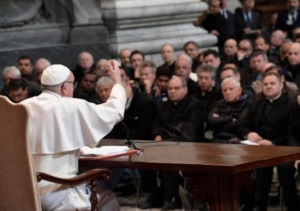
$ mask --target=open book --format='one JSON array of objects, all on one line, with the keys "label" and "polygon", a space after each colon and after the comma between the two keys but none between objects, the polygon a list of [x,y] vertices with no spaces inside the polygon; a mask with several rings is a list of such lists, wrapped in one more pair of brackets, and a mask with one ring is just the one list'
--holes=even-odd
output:
[{"label": "open book", "polygon": [[127,146],[103,146],[99,147],[91,148],[87,146],[81,148],[81,155],[86,156],[110,156],[114,155],[123,154],[130,150],[131,149]]}]

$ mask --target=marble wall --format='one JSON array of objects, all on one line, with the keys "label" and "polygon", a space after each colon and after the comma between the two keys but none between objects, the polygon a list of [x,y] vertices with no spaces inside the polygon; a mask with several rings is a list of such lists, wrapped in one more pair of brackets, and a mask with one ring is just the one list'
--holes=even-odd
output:
[{"label": "marble wall", "polygon": [[111,52],[112,57],[117,57],[121,49],[125,48],[136,49],[144,52],[147,56],[158,64],[163,63],[159,54],[161,44],[167,43],[172,44],[176,51],[182,51],[184,43],[191,40],[195,41],[203,48],[214,45],[217,42],[216,37],[210,35],[204,30],[198,27],[194,27],[192,23],[199,15],[208,9],[207,3],[196,0],[187,0],[183,1],[179,0],[166,0],[162,1],[158,0],[101,0],[101,10],[104,21],[108,29]]},{"label": "marble wall", "polygon": [[[101,58],[113,58],[118,56],[118,52],[124,48],[137,49],[143,51],[147,56],[147,58],[153,59],[159,66],[162,62],[159,53],[161,44],[169,43],[173,45],[178,52],[182,51],[182,47],[184,43],[190,40],[194,40],[203,48],[210,47],[216,43],[216,37],[210,35],[204,30],[198,27],[194,27],[191,22],[208,8],[206,3],[198,0],[118,0],[54,0],[30,0],[22,2],[18,5],[5,4],[0,1],[0,6],[3,18],[0,24],[0,70],[9,65],[16,65],[17,58],[22,55],[29,55],[35,60],[41,57],[49,58],[52,63],[62,63],[72,69],[76,64],[77,55],[83,50],[91,52],[97,60]],[[18,6],[26,10],[20,10],[19,17],[5,15],[13,6]],[[0,77],[0,88],[2,82]],[[31,8],[29,13],[27,8]]]}]

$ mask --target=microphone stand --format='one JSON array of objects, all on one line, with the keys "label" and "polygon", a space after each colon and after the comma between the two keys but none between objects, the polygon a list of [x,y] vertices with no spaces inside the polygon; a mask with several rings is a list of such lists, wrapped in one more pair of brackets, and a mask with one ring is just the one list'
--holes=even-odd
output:
[{"label": "microphone stand", "polygon": [[124,144],[130,148],[133,149],[137,150],[141,150],[141,148],[138,148],[135,143],[133,139],[132,141],[130,138],[130,135],[129,130],[126,124],[122,121],[122,123],[126,129],[126,135],[127,133],[126,138],[126,140]]}]

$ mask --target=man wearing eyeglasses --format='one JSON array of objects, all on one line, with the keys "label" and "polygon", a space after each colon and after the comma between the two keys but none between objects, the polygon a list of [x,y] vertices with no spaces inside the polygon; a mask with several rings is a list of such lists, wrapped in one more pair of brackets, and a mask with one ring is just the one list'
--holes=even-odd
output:
[{"label": "man wearing eyeglasses", "polygon": [[[125,108],[126,96],[125,91],[121,83],[121,74],[116,62],[111,61],[109,65],[109,73],[114,83],[110,97],[107,102],[100,105],[96,105],[81,99],[72,98],[73,93],[75,86],[73,73],[66,67],[62,65],[51,65],[44,70],[41,78],[42,94],[36,97],[31,98],[21,102],[29,110],[28,133],[28,138],[31,142],[31,148],[36,171],[44,172],[58,177],[69,178],[75,176],[78,171],[78,161],[79,149],[86,145],[95,145],[112,129],[115,124],[123,118]],[[90,193],[87,192],[85,184],[73,187],[58,185],[44,181],[38,183],[41,198],[42,210],[90,210]],[[108,211],[115,210],[120,210],[115,197],[111,192],[106,191],[99,198],[99,209]]]},{"label": "man wearing eyeglasses", "polygon": [[[173,76],[169,81],[167,89],[169,100],[163,103],[159,109],[157,118],[156,118],[152,132],[155,141],[170,140],[177,141],[200,142],[204,140],[204,120],[202,107],[200,101],[188,94],[188,89],[186,79],[179,76]],[[181,181],[181,177],[177,171],[163,171],[164,187],[164,197],[165,201],[162,209],[164,210],[175,209],[180,207],[179,193],[178,189]]]}]

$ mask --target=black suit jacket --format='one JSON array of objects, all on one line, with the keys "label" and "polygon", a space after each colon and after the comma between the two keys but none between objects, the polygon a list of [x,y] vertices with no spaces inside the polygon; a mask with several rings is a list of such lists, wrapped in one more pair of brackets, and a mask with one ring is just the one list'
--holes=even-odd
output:
[{"label": "black suit jacket", "polygon": [[293,37],[293,36],[292,32],[295,28],[300,26],[300,11],[299,8],[297,12],[297,17],[296,19],[292,24],[288,24],[288,17],[289,11],[287,10],[282,11],[278,13],[278,16],[277,21],[275,27],[275,29],[279,29],[288,33],[288,38],[292,39]]},{"label": "black suit jacket", "polygon": [[200,101],[193,97],[188,94],[181,102],[175,104],[169,100],[161,105],[159,109],[158,114],[153,126],[152,133],[153,137],[160,135],[164,139],[175,139],[179,141],[190,141],[199,142],[204,141],[204,125],[203,110]]},{"label": "black suit jacket", "polygon": [[213,30],[215,30],[219,32],[218,41],[217,46],[218,44],[219,50],[222,50],[225,41],[230,38],[235,38],[235,34],[234,30],[233,25],[230,21],[233,21],[230,19],[230,15],[227,16],[229,17],[228,19],[224,18],[224,16],[219,13],[220,14],[215,15],[211,14],[208,14],[202,23],[201,26],[209,32],[210,32]]},{"label": "black suit jacket", "polygon": [[[246,38],[253,40],[255,37],[255,35],[251,35],[251,34],[248,35],[244,34],[244,29],[247,28],[248,28],[247,22],[245,21],[243,9],[241,8],[237,8],[235,11],[234,15],[235,25],[236,37],[239,42],[241,39]],[[250,11],[251,15],[250,27],[252,30],[261,29],[261,19],[260,14],[254,11]]]},{"label": "black suit jacket", "polygon": [[262,97],[258,99],[250,105],[247,115],[239,121],[237,132],[242,140],[249,132],[257,132],[260,136],[273,142],[274,146],[275,145],[298,146],[299,144],[296,139],[299,123],[298,112],[299,114],[299,108],[295,100],[290,98],[286,92],[277,99],[272,102],[268,101],[262,94]]},{"label": "black suit jacket", "polygon": [[[125,111],[123,121],[128,128],[129,132],[129,138],[134,139],[147,140],[151,140],[151,130],[153,122],[156,116],[156,107],[153,101],[148,97],[142,94],[135,91],[130,106]],[[122,123],[118,123],[113,129],[110,134],[107,135],[106,138],[114,138],[125,139],[127,135],[127,132],[125,127]]]}]

